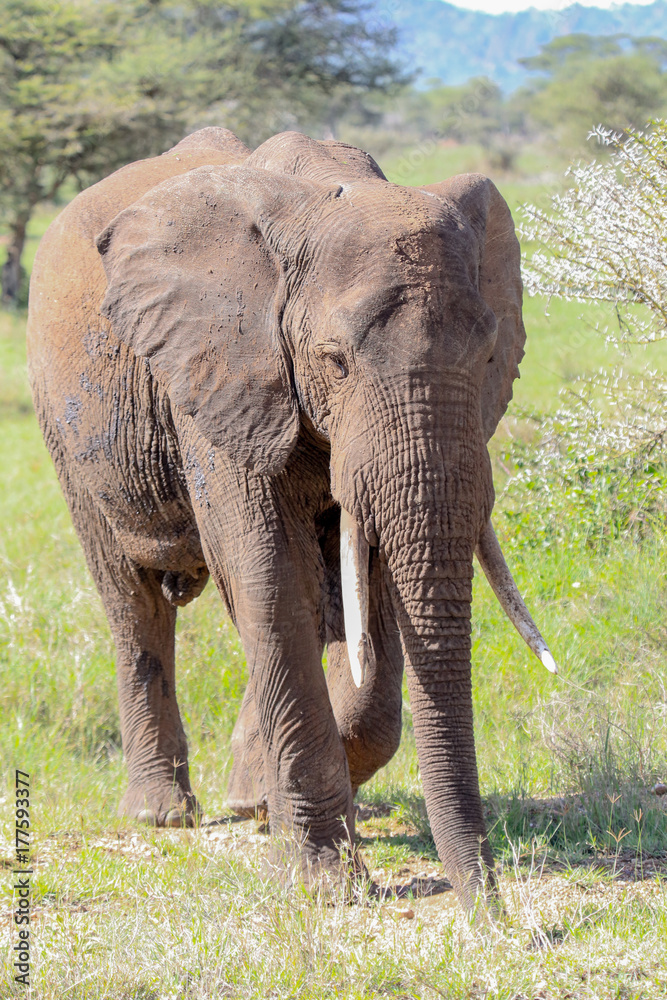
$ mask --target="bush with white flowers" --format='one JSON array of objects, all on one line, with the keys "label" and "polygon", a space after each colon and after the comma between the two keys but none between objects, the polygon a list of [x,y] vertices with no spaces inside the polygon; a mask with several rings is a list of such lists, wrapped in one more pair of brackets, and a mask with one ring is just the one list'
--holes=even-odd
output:
[{"label": "bush with white flowers", "polygon": [[655,530],[664,530],[667,507],[667,375],[648,368],[640,375],[628,373],[626,353],[632,344],[648,345],[667,337],[667,121],[655,121],[646,133],[631,131],[623,137],[598,127],[592,134],[613,150],[610,159],[570,168],[571,188],[553,198],[550,210],[525,205],[521,236],[537,248],[524,262],[524,279],[527,292],[585,302],[613,303],[617,320],[615,328],[600,331],[618,352],[618,366],[580,381],[567,392],[557,414],[538,419],[537,440],[528,445],[512,444],[509,455],[518,471],[507,488],[503,510],[525,542],[547,546],[576,539],[599,548],[611,538],[627,534],[637,539]]}]

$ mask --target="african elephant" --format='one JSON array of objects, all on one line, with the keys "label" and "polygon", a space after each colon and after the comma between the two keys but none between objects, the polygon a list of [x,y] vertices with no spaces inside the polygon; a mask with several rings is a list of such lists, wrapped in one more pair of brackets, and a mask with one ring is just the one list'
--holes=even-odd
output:
[{"label": "african elephant", "polygon": [[473,738],[470,626],[474,550],[511,619],[548,667],[554,663],[518,594],[489,523],[494,496],[487,444],[508,404],[524,346],[519,250],[509,209],[491,181],[480,175],[463,175],[422,189],[391,185],[370,156],[353,147],[285,132],[251,152],[229,131],[209,127],[189,137],[161,156],[127,166],[78,196],[51,226],[37,254],[30,293],[29,370],[37,414],[115,640],[122,740],[130,780],[119,811],[162,826],[192,822],[199,808],[189,782],[186,741],[175,693],[174,634],[177,608],[201,593],[210,572],[244,643],[250,680],[235,733],[230,797],[239,809],[267,804],[271,830],[290,828],[301,838],[305,869],[339,867],[341,845],[354,839],[353,791],[389,760],[399,744],[404,663],[428,814],[439,855],[464,904],[470,906],[485,883],[493,884],[493,860],[485,833]]}]

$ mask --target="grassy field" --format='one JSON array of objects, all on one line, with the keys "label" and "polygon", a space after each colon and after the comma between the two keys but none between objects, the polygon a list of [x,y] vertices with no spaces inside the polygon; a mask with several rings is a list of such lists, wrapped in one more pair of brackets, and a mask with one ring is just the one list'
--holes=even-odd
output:
[{"label": "grassy field", "polygon": [[[667,997],[667,799],[652,794],[654,782],[667,780],[667,586],[667,537],[655,532],[638,545],[623,537],[604,546],[519,546],[509,534],[500,496],[498,518],[515,576],[562,669],[557,679],[546,673],[517,637],[480,574],[475,580],[473,653],[477,743],[483,794],[508,915],[507,924],[480,930],[466,924],[442,878],[425,816],[406,697],[404,738],[397,756],[359,795],[358,833],[372,878],[393,892],[384,899],[313,900],[296,881],[286,887],[271,876],[266,837],[254,824],[222,819],[231,730],[246,681],[243,653],[213,587],[178,615],[179,698],[191,748],[191,773],[209,823],[197,831],[150,831],[114,816],[123,783],[111,638],[31,410],[25,375],[24,313],[0,315],[0,749],[5,783],[0,787],[0,862],[6,872],[0,884],[1,997],[106,998],[110,1000],[229,997],[322,998],[501,998],[527,1000]],[[513,406],[515,413],[552,408],[571,379],[608,361],[603,339],[594,329],[611,318],[573,304],[526,302],[529,344]],[[16,767],[31,773],[33,866],[32,993],[12,982],[13,775]],[[411,182],[424,182],[475,164],[453,162],[449,153]],[[36,218],[30,253],[50,214]],[[527,180],[524,187],[544,191],[543,182]],[[511,417],[501,434],[521,426]],[[499,484],[507,473],[497,464]]]}]

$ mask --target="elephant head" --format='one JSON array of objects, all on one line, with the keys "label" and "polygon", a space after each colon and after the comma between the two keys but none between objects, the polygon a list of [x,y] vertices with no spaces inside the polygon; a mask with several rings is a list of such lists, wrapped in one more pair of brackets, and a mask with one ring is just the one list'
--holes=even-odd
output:
[{"label": "elephant head", "polygon": [[422,189],[391,185],[371,158],[357,150],[286,134],[264,144],[239,166],[203,167],[159,185],[114,220],[97,240],[109,282],[103,309],[118,336],[148,360],[154,377],[165,384],[172,404],[191,415],[201,433],[235,462],[262,476],[280,475],[304,425],[330,453],[331,493],[341,506],[341,572],[349,661],[358,685],[373,651],[367,637],[369,550],[388,567],[406,664],[417,748],[429,817],[439,854],[461,897],[470,904],[493,866],[484,828],[473,737],[470,628],[474,551],[514,624],[547,666],[555,666],[515,587],[489,523],[494,498],[487,444],[508,404],[524,347],[519,250],[509,209],[492,182],[479,175],[466,175]]}]

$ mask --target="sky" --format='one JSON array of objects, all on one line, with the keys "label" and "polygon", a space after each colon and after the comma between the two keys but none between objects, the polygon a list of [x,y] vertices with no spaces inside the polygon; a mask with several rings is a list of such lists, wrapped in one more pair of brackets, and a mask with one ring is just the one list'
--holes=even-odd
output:
[{"label": "sky", "polygon": [[[531,7],[549,10],[561,10],[571,5],[574,0],[447,0],[452,4],[461,8],[484,11],[488,13],[497,14],[509,11],[513,12]],[[611,0],[577,0],[584,6],[592,6],[600,8],[608,8],[621,5]],[[625,0],[634,4],[645,4],[653,2],[653,0]]]}]

